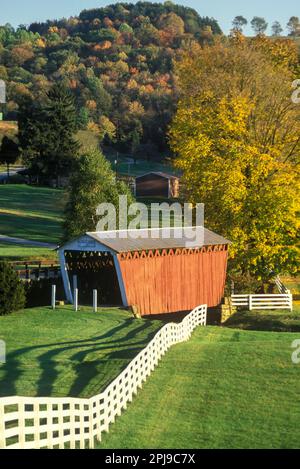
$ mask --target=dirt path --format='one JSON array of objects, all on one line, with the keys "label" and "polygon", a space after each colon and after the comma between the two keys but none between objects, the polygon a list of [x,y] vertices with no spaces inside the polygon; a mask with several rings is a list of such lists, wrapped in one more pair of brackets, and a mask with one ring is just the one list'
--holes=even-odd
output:
[{"label": "dirt path", "polygon": [[57,248],[57,245],[53,244],[40,242],[18,238],[11,237],[4,235],[0,235],[0,242],[11,244],[15,244],[27,246],[38,247],[42,247],[46,248],[53,249]]}]

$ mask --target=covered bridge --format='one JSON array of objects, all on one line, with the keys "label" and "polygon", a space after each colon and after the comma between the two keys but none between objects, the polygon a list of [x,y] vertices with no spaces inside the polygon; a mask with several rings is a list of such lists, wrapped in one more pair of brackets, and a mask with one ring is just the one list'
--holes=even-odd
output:
[{"label": "covered bridge", "polygon": [[92,289],[97,289],[102,303],[137,307],[141,315],[150,315],[191,310],[201,304],[207,304],[210,308],[220,304],[224,294],[229,241],[222,237],[202,227],[203,232],[202,241],[196,247],[187,247],[190,241],[185,235],[183,229],[181,237],[175,236],[175,230],[171,228],[171,237],[164,238],[162,229],[155,229],[156,235],[151,230],[141,230],[87,233],[79,238],[66,244],[59,249],[60,261],[67,301],[73,302],[73,277],[78,283],[80,304],[92,304]]}]

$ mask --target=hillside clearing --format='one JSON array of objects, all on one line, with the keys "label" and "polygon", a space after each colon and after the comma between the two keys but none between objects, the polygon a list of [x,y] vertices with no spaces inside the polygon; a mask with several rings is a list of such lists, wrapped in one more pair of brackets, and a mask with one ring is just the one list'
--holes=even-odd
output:
[{"label": "hillside clearing", "polygon": [[[64,192],[60,190],[24,185],[2,185],[0,189],[0,234],[20,238],[36,241],[57,244],[61,238],[62,228],[63,212],[65,201]],[[1,257],[16,257],[11,251],[17,247],[7,245],[7,253],[4,245],[1,245]]]}]

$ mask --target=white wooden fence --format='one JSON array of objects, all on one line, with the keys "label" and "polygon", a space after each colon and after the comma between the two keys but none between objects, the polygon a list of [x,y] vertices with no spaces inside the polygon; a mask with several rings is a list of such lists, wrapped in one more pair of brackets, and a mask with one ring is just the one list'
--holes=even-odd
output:
[{"label": "white wooden fence", "polygon": [[291,294],[291,291],[287,289],[283,283],[282,282],[279,276],[278,275],[275,279],[275,283],[277,287],[280,294]]},{"label": "white wooden fence", "polygon": [[285,294],[270,294],[248,295],[232,295],[231,298],[232,306],[237,307],[246,306],[250,310],[264,310],[271,309],[269,310],[278,309],[289,309],[291,312],[293,309],[293,298],[292,294],[289,293]]},{"label": "white wooden fence", "polygon": [[103,432],[108,432],[110,426],[132,400],[134,396],[169,348],[174,344],[186,341],[190,338],[193,331],[197,326],[205,326],[207,319],[207,306],[203,305],[192,311],[180,324],[168,323],[160,330],[146,348],[140,352],[116,379],[100,394],[89,399],[69,398],[47,398],[11,397],[0,398],[0,448],[19,449],[62,448],[93,448],[96,440],[100,442]]}]

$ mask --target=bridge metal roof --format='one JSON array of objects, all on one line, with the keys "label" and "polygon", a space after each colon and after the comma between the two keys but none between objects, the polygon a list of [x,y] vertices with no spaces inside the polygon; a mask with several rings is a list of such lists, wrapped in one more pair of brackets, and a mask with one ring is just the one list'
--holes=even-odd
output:
[{"label": "bridge metal roof", "polygon": [[225,245],[230,244],[229,240],[203,227],[194,227],[192,228],[170,228],[131,230],[110,231],[100,232],[88,232],[86,235],[117,253],[150,250],[155,250],[179,248],[194,248],[217,245]]}]

